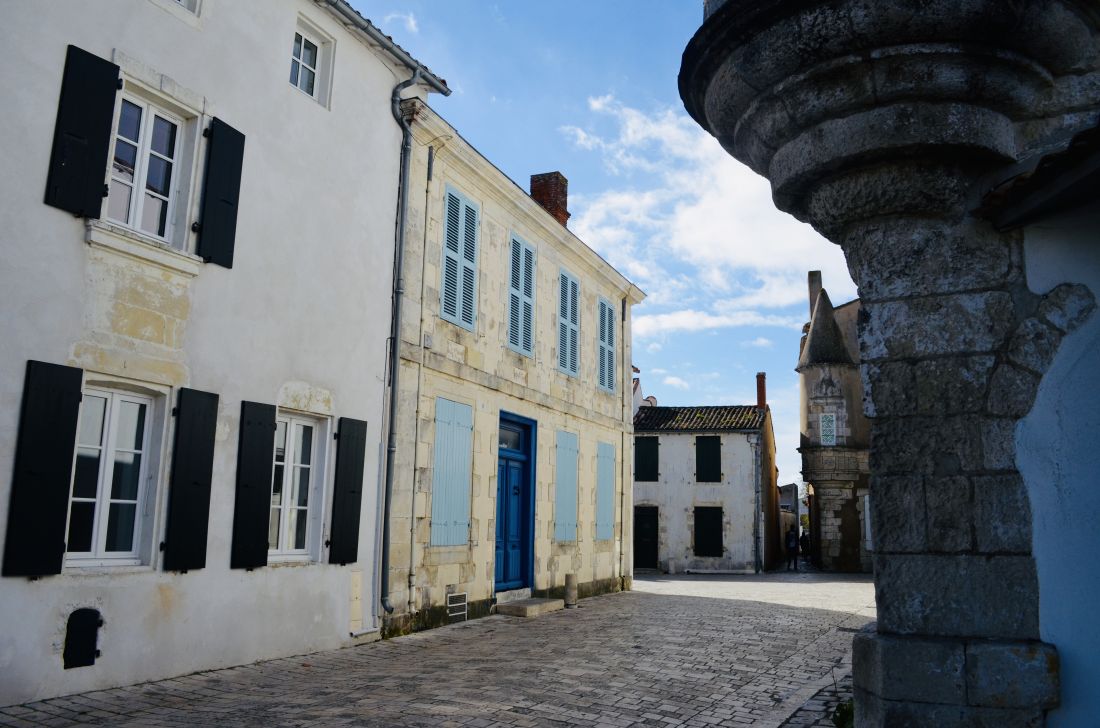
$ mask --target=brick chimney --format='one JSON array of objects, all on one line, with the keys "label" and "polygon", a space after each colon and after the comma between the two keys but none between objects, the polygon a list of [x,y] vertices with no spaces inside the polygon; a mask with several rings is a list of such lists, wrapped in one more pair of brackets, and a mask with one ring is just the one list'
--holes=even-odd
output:
[{"label": "brick chimney", "polygon": [[766,373],[762,372],[756,373],[757,395],[757,405],[758,409],[763,410],[767,408],[766,389]]},{"label": "brick chimney", "polygon": [[558,171],[532,175],[530,179],[530,196],[543,207],[561,224],[565,226],[570,215],[567,209],[568,187],[567,179]]}]

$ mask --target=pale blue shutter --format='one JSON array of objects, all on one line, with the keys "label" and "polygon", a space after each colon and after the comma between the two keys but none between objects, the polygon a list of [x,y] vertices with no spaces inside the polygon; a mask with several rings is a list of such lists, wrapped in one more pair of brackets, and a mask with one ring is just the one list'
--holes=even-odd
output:
[{"label": "pale blue shutter", "polygon": [[599,331],[598,348],[599,352],[598,371],[598,379],[599,387],[613,392],[615,388],[616,377],[615,364],[615,322],[614,309],[609,302],[601,298],[598,303]]},{"label": "pale blue shutter", "polygon": [[579,372],[579,285],[577,280],[563,270],[560,274],[559,301],[559,368],[568,374],[575,375]]},{"label": "pale blue shutter", "polygon": [[613,538],[614,522],[615,448],[613,444],[600,442],[597,449],[597,480],[596,503],[596,540],[608,540]]},{"label": "pale blue shutter", "polygon": [[532,248],[513,236],[511,241],[510,260],[508,346],[521,353],[529,355],[533,353],[534,270],[535,256]]},{"label": "pale blue shutter", "polygon": [[477,281],[478,211],[469,201],[464,201],[463,206],[464,210],[462,272],[462,290],[461,323],[473,330],[476,318]]},{"label": "pale blue shutter", "polygon": [[434,461],[432,484],[431,545],[465,545],[469,540],[469,526],[473,417],[472,406],[437,397],[436,402]]},{"label": "pale blue shutter", "polygon": [[577,541],[577,491],[578,469],[578,440],[576,434],[558,430],[556,440],[554,539],[558,541]]},{"label": "pale blue shutter", "polygon": [[445,204],[445,226],[443,266],[441,286],[441,317],[473,331],[476,319],[478,235],[478,208],[455,191],[447,190]]}]

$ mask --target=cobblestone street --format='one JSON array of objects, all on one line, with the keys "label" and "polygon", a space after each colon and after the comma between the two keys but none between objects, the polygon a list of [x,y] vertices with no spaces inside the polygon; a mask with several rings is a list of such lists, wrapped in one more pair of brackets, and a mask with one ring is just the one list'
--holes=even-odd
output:
[{"label": "cobblestone street", "polygon": [[578,609],[561,611],[530,620],[497,616],[378,643],[0,709],[0,726],[95,724],[118,726],[558,726],[744,726],[810,725],[824,717],[825,701],[819,693],[828,693],[850,673],[851,635],[874,619],[874,590],[870,577],[779,572],[763,576],[638,576],[634,591],[584,600]]}]

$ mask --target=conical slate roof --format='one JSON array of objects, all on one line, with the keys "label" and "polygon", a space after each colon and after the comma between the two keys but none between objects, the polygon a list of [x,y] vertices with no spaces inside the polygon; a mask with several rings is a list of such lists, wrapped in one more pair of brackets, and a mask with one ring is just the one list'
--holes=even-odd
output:
[{"label": "conical slate roof", "polygon": [[833,313],[834,309],[826,291],[823,287],[819,293],[799,361],[796,369],[815,364],[854,364]]}]

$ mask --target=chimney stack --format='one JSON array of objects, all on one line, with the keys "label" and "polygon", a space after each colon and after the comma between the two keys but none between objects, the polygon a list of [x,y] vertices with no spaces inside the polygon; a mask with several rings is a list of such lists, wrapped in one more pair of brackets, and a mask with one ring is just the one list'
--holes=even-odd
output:
[{"label": "chimney stack", "polygon": [[809,318],[812,319],[814,308],[822,287],[822,282],[821,271],[809,271],[808,276],[809,302],[809,309],[810,311]]},{"label": "chimney stack", "polygon": [[565,226],[570,216],[567,208],[568,188],[567,179],[558,171],[532,175],[530,179],[530,196],[545,209],[561,224]]},{"label": "chimney stack", "polygon": [[766,389],[766,373],[762,372],[756,373],[757,393],[757,405],[758,409],[763,410],[767,408]]}]

